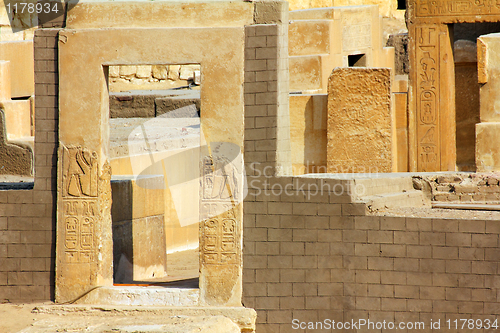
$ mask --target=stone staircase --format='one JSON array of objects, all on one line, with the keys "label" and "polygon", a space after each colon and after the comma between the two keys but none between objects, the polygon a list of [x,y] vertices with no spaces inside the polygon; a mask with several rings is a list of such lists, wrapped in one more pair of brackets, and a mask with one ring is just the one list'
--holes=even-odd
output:
[{"label": "stone staircase", "polygon": [[412,175],[384,174],[373,174],[373,176],[352,179],[352,186],[353,191],[351,195],[353,202],[366,204],[367,211],[372,212],[395,208],[410,207],[426,207],[431,208],[431,201],[424,191],[418,190],[413,187]]}]

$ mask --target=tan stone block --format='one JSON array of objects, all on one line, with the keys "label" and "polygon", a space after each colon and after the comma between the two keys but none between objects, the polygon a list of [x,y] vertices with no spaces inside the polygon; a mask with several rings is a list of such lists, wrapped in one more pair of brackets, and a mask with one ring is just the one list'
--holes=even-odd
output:
[{"label": "tan stone block", "polygon": [[10,61],[0,61],[0,80],[1,84],[0,89],[0,100],[4,101],[5,100],[10,100],[11,98],[11,80],[10,65]]},{"label": "tan stone block", "polygon": [[299,20],[295,21],[291,21],[288,27],[289,47],[289,56],[297,56],[321,54],[326,54],[330,53],[330,26],[331,24],[329,20]]},{"label": "tan stone block", "polygon": [[108,73],[109,77],[114,78],[116,78],[120,76],[120,66],[109,66],[108,69]]},{"label": "tan stone block", "polygon": [[170,80],[175,80],[173,81],[179,80],[179,77],[180,65],[169,65],[168,68],[168,74],[167,78]]},{"label": "tan stone block", "polygon": [[7,140],[13,140],[21,138],[26,138],[31,136],[31,124],[32,120],[31,113],[31,102],[28,100],[9,100],[0,102],[3,107],[5,116],[5,124],[7,131]]},{"label": "tan stone block", "polygon": [[[178,3],[165,3],[161,5],[150,3],[142,5],[130,4],[123,6],[112,3],[80,3],[71,8],[71,15],[67,17],[66,27],[71,29],[100,28],[147,27],[151,28],[170,27],[240,27],[253,24],[253,4],[243,2],[229,6],[224,3],[205,3],[186,5]],[[111,17],[105,13],[115,13]]]},{"label": "tan stone block", "polygon": [[[365,69],[343,68],[334,70],[329,80],[327,166],[329,171],[341,169],[353,172],[375,168],[380,172],[392,172],[395,161],[392,144],[392,138],[395,130],[391,111],[390,82],[390,72],[386,69]],[[360,137],[363,137],[363,144],[357,144]]]},{"label": "tan stone block", "polygon": [[500,123],[494,122],[490,122],[486,123],[482,123],[476,124],[476,167],[478,172],[488,172],[500,170],[500,153],[498,149],[500,141]]},{"label": "tan stone block", "polygon": [[126,77],[133,76],[136,74],[137,70],[137,66],[131,65],[124,65],[120,66],[120,76],[124,76]]},{"label": "tan stone block", "polygon": [[10,61],[10,75],[11,97],[25,97],[34,95],[34,63],[33,40],[30,41],[21,41],[13,43],[11,42],[0,42],[0,60],[6,61]]},{"label": "tan stone block", "polygon": [[151,77],[152,71],[152,66],[150,65],[138,65],[137,68],[136,73],[136,77],[145,79]]},{"label": "tan stone block", "polygon": [[289,58],[290,91],[319,90],[321,89],[322,71],[321,61],[322,63],[321,56],[295,56]]}]

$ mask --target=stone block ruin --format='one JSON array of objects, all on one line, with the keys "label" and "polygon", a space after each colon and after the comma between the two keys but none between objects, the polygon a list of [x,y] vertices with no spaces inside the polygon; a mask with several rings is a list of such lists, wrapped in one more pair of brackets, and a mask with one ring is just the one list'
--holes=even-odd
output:
[{"label": "stone block ruin", "polygon": [[[493,1],[407,0],[407,32],[387,36],[389,18],[402,17],[395,3],[375,0],[352,6],[351,1],[332,1],[320,8],[302,8],[306,5],[279,1],[227,2],[69,2],[58,20],[16,33],[22,41],[0,41],[0,238],[0,302],[54,301],[56,305],[40,306],[37,311],[49,315],[82,311],[90,317],[74,321],[76,331],[92,322],[96,329],[118,329],[108,312],[137,313],[204,318],[206,330],[228,326],[227,332],[291,331],[293,318],[302,322],[330,318],[344,322],[366,319],[400,322],[406,319],[489,318],[497,313],[500,231],[498,226],[500,194],[500,124],[496,110],[500,7]],[[25,332],[41,331],[49,324],[41,321]]]}]

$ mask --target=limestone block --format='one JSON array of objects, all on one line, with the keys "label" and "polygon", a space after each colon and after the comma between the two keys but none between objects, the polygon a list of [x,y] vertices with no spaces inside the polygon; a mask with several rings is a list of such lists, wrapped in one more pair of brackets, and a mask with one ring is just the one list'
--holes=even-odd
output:
[{"label": "limestone block", "polygon": [[168,79],[174,81],[179,80],[179,75],[180,65],[171,65],[169,66],[168,67]]},{"label": "limestone block", "polygon": [[179,78],[182,80],[193,80],[194,78],[194,72],[200,70],[200,66],[198,65],[181,65],[180,67],[179,74]]},{"label": "limestone block", "polygon": [[0,61],[0,100],[3,101],[10,100],[11,98],[11,84],[10,65],[10,61]]},{"label": "limestone block", "polygon": [[120,67],[120,76],[134,76],[137,72],[137,66],[131,65],[123,65],[121,66]]},{"label": "limestone block", "polygon": [[482,123],[476,124],[476,154],[475,159],[477,172],[485,172],[500,171],[500,122],[490,122],[488,123]]},{"label": "limestone block", "polygon": [[289,25],[289,30],[288,34],[289,38],[289,55],[292,56],[311,55],[320,54],[330,54],[330,20],[298,20],[296,21],[291,21]]},{"label": "limestone block", "polygon": [[201,71],[199,70],[195,70],[194,73],[194,84],[197,85],[201,85],[202,78],[201,77]]},{"label": "limestone block", "polygon": [[5,123],[7,131],[7,136],[8,140],[30,137],[31,135],[31,100],[10,100],[1,102],[3,106],[4,111],[5,115]]},{"label": "limestone block", "polygon": [[26,97],[34,95],[34,64],[33,41],[5,42],[0,42],[0,60],[10,61],[11,85],[11,91],[12,97]]},{"label": "limestone block", "polygon": [[254,5],[250,2],[228,2],[217,1],[201,3],[165,2],[156,3],[142,2],[131,2],[126,5],[112,2],[80,2],[70,7],[66,23],[66,27],[71,29],[141,27],[145,28],[188,27],[240,27],[253,24]]},{"label": "limestone block", "polygon": [[365,172],[369,170],[376,170],[376,172],[390,172],[395,170],[395,153],[393,148],[395,132],[394,117],[391,110],[390,79],[391,74],[389,69],[383,68],[336,68],[330,77],[328,91],[327,168],[329,172]]},{"label": "limestone block", "polygon": [[116,78],[120,76],[120,66],[109,66],[108,69],[108,73],[109,77]]},{"label": "limestone block", "polygon": [[290,135],[292,154],[292,163],[294,170],[294,174],[300,174],[314,172],[319,172],[318,169],[323,168],[326,173],[326,149],[327,100],[328,98],[326,94],[318,94],[316,95],[290,95],[289,107],[290,111]]},{"label": "limestone block", "polygon": [[168,66],[166,65],[154,65],[152,69],[152,73],[153,77],[157,79],[164,80],[168,78]]},{"label": "limestone block", "polygon": [[500,88],[500,80],[498,77],[497,73],[500,66],[500,56],[499,52],[500,48],[500,34],[496,33],[494,34],[485,35],[478,38],[478,61],[479,75],[482,71],[486,72],[486,75],[480,75],[479,79],[481,83],[485,83],[480,87],[480,118],[481,122],[500,122],[500,103],[498,100],[498,91]]},{"label": "limestone block", "polygon": [[150,65],[139,65],[138,67],[137,65],[136,77],[146,79],[151,77],[152,71],[152,66]]},{"label": "limestone block", "polygon": [[289,58],[290,91],[321,90],[321,77],[322,73],[321,58],[320,56],[297,56]]}]

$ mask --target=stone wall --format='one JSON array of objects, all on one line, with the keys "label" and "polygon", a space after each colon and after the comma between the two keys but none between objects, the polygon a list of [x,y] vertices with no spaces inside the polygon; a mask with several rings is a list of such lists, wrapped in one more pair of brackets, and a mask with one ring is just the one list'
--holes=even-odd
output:
[{"label": "stone wall", "polygon": [[[458,173],[456,174],[451,174],[435,175],[422,177],[429,185],[432,200],[438,202],[471,203],[477,203],[481,204],[488,203],[496,203],[500,202],[500,174],[496,173]],[[418,183],[419,179],[413,181]]]},{"label": "stone wall", "polygon": [[36,124],[35,139],[35,175],[34,186],[32,190],[4,190],[0,192],[0,302],[8,301],[12,302],[49,300],[53,298],[54,275],[55,213],[56,169],[57,153],[56,149],[57,135],[58,103],[56,98],[58,77],[57,72],[57,29],[46,29],[35,32],[35,88],[37,99],[35,117]]},{"label": "stone wall", "polygon": [[199,64],[187,64],[185,65],[131,65],[109,66],[109,78],[110,86],[109,88],[111,92],[127,90],[150,89],[169,89],[194,83],[198,86],[201,82],[201,68]]},{"label": "stone wall", "polygon": [[[340,181],[336,184],[330,180],[299,178],[268,178],[267,195],[264,186],[252,188],[244,210],[244,304],[258,311],[258,332],[291,332],[293,319],[306,322],[329,319],[337,321],[364,320],[394,322],[424,322],[428,332],[430,321],[440,320],[442,329],[447,319],[466,318],[495,320],[498,310],[497,295],[499,283],[498,270],[498,247],[500,224],[493,220],[472,220],[366,216],[363,204],[350,203],[349,195],[339,195],[340,188],[349,189],[349,185]],[[289,184],[287,193],[279,191]],[[325,189],[320,194],[315,188]]]}]

